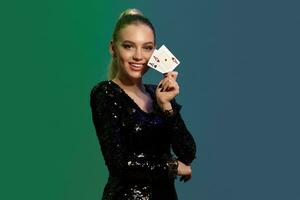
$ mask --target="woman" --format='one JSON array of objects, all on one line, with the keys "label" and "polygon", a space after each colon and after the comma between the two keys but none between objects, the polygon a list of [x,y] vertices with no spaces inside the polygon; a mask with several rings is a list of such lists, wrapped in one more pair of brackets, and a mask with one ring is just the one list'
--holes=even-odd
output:
[{"label": "woman", "polygon": [[[101,81],[92,88],[90,99],[93,121],[99,141],[104,159],[109,171],[109,178],[104,190],[102,199],[109,200],[141,199],[164,200],[168,199],[173,200],[177,198],[174,182],[177,176],[181,176],[181,180],[188,181],[191,177],[191,162],[195,159],[196,147],[193,137],[188,131],[180,114],[181,105],[176,102],[174,97],[179,94],[179,87],[176,81],[178,72],[171,72],[164,74],[164,78],[159,82],[158,86],[153,84],[143,84],[142,78],[148,69],[147,63],[156,46],[155,31],[151,22],[136,9],[128,9],[122,13],[116,25],[110,45],[110,52],[112,56],[109,80]],[[172,156],[171,149],[177,157]]]}]

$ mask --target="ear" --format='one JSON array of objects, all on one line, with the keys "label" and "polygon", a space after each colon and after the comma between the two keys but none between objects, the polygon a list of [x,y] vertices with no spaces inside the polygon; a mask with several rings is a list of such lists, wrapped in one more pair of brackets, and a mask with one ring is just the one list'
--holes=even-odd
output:
[{"label": "ear", "polygon": [[116,53],[115,52],[115,47],[113,41],[110,41],[109,47],[109,51],[112,57],[115,57]]}]

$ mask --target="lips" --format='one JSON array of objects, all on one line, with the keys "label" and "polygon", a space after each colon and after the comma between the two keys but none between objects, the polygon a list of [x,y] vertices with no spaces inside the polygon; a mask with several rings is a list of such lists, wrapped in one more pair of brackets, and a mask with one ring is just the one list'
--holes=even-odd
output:
[{"label": "lips", "polygon": [[144,65],[144,63],[129,63],[132,70],[137,71],[141,71]]}]

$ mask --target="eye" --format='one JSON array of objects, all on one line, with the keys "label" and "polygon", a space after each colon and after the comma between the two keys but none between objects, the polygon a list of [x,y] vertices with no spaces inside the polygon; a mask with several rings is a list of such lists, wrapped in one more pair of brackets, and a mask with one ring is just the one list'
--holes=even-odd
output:
[{"label": "eye", "polygon": [[143,48],[149,51],[153,50],[153,46],[149,45],[150,46],[146,46]]},{"label": "eye", "polygon": [[134,46],[130,44],[123,44],[122,46],[126,49],[132,49]]}]

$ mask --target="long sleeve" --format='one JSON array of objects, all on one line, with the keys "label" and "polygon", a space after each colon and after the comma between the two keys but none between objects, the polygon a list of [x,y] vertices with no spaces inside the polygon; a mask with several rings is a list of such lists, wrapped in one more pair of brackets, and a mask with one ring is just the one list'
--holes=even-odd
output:
[{"label": "long sleeve", "polygon": [[128,151],[125,135],[123,131],[124,127],[123,115],[125,112],[116,93],[115,93],[105,85],[98,85],[93,88],[90,95],[90,106],[91,106],[93,122],[95,127],[100,144],[102,153],[109,171],[112,176],[117,176],[129,181],[149,182],[162,177],[168,178],[172,178],[176,177],[178,165],[176,161],[172,159],[156,160],[148,158],[147,155],[137,155]]},{"label": "long sleeve", "polygon": [[187,128],[183,119],[180,113],[180,110],[182,106],[176,102],[175,98],[171,101],[172,107],[175,111],[174,115],[172,116],[167,116],[168,127],[170,131],[171,135],[172,144],[172,148],[174,152],[178,157],[179,160],[186,164],[190,164],[196,157],[196,145],[193,137]]},{"label": "long sleeve", "polygon": [[186,164],[190,164],[196,157],[196,145],[193,137],[187,128],[183,119],[180,113],[182,106],[176,102],[175,98],[174,97],[171,101],[172,109],[174,110],[174,114],[170,116],[164,114],[162,110],[156,105],[155,109],[156,109],[158,113],[160,113],[165,120],[168,132],[170,133],[171,137],[171,143],[173,151],[176,155],[180,161]]}]

